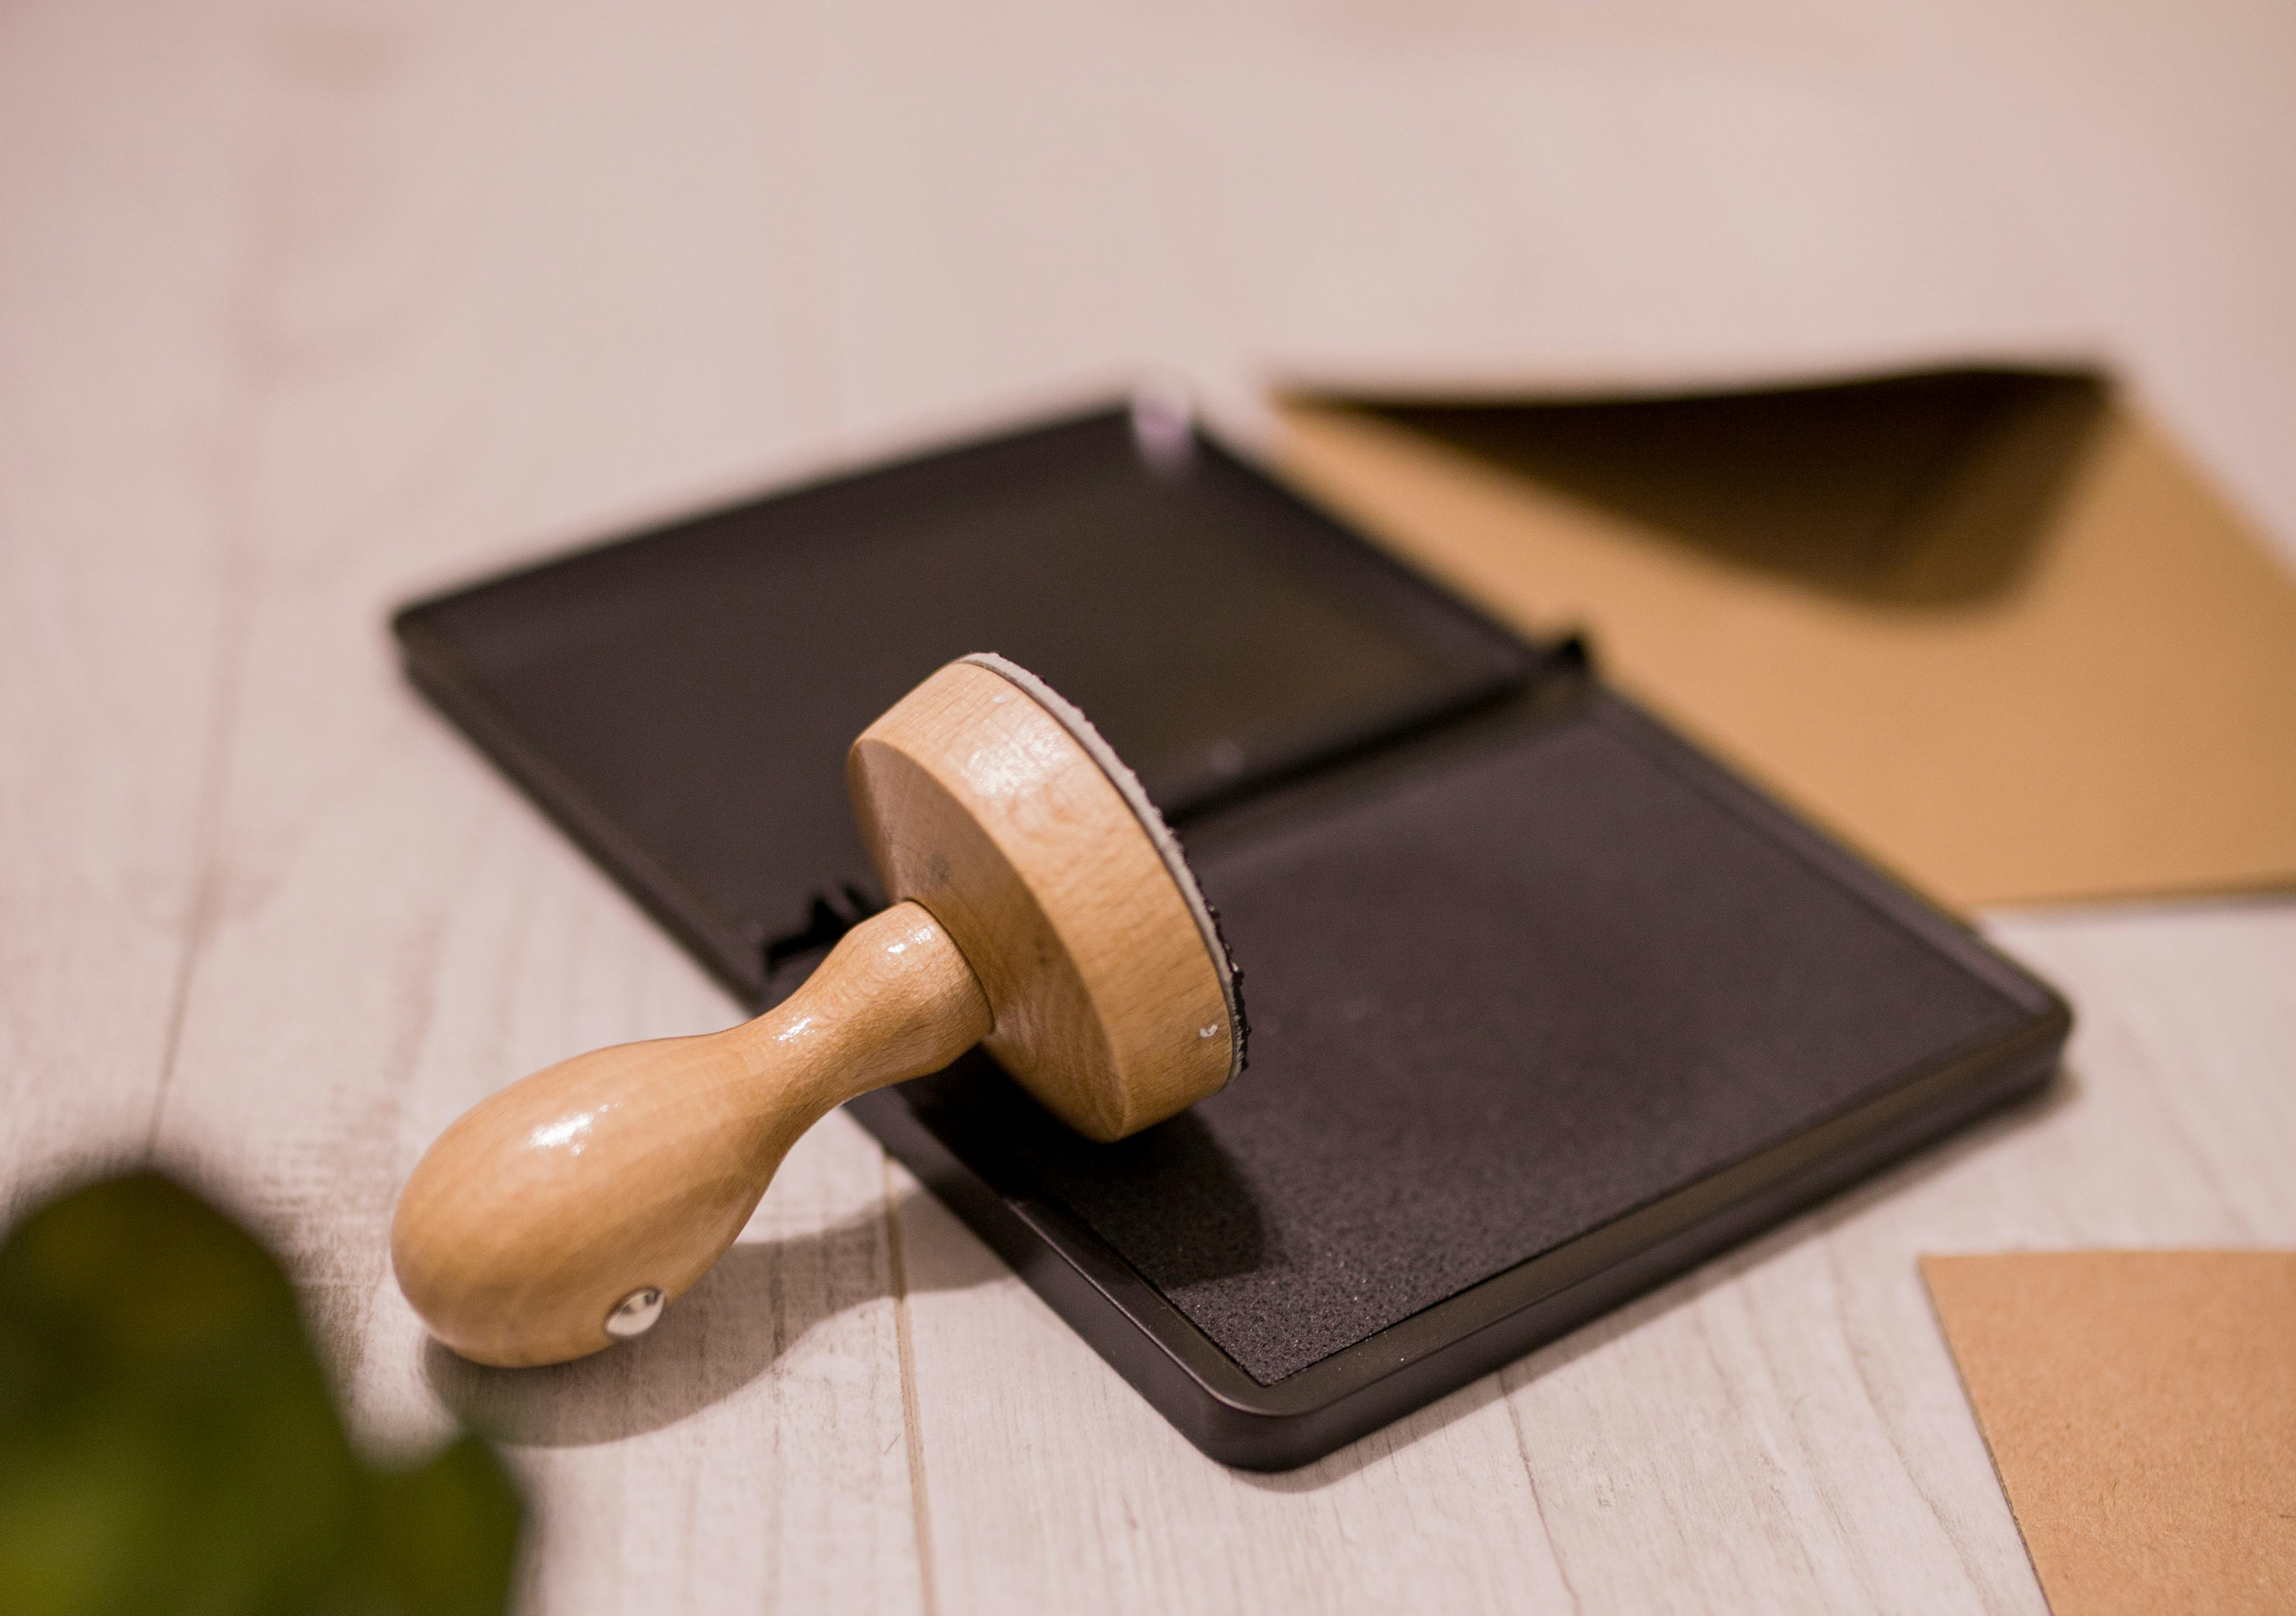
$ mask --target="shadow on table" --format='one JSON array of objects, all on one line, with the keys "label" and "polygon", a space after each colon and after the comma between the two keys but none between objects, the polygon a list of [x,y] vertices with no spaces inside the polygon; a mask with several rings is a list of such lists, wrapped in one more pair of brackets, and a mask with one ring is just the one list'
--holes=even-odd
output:
[{"label": "shadow on table", "polygon": [[[2069,1064],[2043,1091],[1816,1204],[1813,1208],[1511,1364],[1306,1467],[1281,1472],[1234,1472],[1239,1480],[1268,1493],[1311,1493],[1337,1482],[1521,1390],[1534,1382],[1657,1321],[1690,1301],[1855,1218],[1879,1203],[1906,1194],[2058,1112],[2077,1099],[2080,1083]],[[1920,1284],[1912,1252],[1905,1259],[1904,1284]],[[1527,1467],[1532,1461],[1526,1433],[1518,1430]]]},{"label": "shadow on table", "polygon": [[894,1202],[816,1233],[737,1243],[644,1338],[569,1364],[529,1369],[492,1368],[471,1363],[433,1341],[425,1343],[422,1368],[427,1382],[445,1407],[497,1442],[518,1447],[576,1447],[604,1443],[662,1429],[736,1394],[761,1376],[816,1326],[845,1310],[922,1291],[965,1289],[1004,1275],[1002,1265],[904,1264],[894,1233],[916,1190]]}]

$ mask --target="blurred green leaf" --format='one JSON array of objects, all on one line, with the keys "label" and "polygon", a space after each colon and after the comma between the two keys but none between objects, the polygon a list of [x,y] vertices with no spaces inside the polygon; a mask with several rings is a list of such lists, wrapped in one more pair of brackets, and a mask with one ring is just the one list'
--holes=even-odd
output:
[{"label": "blurred green leaf", "polygon": [[185,1188],[158,1174],[137,1174],[67,1192],[24,1218],[0,1245],[0,1608],[14,1616],[94,1616],[166,1612],[203,1616],[339,1612],[349,1616],[495,1616],[507,1603],[522,1511],[516,1491],[490,1448],[467,1434],[419,1466],[374,1467],[352,1448],[282,1267],[253,1237]]}]

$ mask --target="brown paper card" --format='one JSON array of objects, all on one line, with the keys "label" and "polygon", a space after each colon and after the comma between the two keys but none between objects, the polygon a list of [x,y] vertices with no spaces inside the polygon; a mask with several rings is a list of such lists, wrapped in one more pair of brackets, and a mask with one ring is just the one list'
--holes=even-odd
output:
[{"label": "brown paper card", "polygon": [[1992,1458],[2054,1616],[2158,1612],[2284,1612],[2296,1610],[2296,1251],[2078,1251],[1923,1258],[1921,1266]]},{"label": "brown paper card", "polygon": [[1668,400],[1546,406],[1376,408],[1294,400],[1285,406],[1285,461],[1299,481],[1497,613],[1537,633],[1584,625],[1616,679],[1914,883],[1959,906],[2296,885],[2296,584],[2171,443],[2092,377],[1966,371],[1837,386]]}]

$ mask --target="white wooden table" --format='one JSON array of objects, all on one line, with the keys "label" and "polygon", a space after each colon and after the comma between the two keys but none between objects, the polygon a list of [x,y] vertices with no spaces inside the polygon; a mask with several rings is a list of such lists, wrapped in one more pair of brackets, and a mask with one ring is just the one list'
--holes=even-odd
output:
[{"label": "white wooden table", "polygon": [[[947,156],[934,119],[972,68],[1072,53],[1034,86],[1074,116],[1127,73],[1064,9],[1003,4],[932,22],[883,8],[311,3],[183,4],[0,3],[0,1196],[11,1210],[61,1177],[157,1153],[229,1197],[291,1255],[361,1431],[379,1446],[426,1441],[460,1413],[501,1429],[540,1509],[526,1600],[530,1610],[2039,1610],[2041,1599],[1914,1270],[1917,1251],[2027,1245],[2296,1243],[2296,906],[2266,899],[1991,917],[1994,936],[2068,990],[2082,1020],[2062,1087],[1308,1470],[1273,1478],[1227,1472],[1191,1450],[855,1125],[835,1117],[798,1148],[734,1255],[641,1345],[555,1372],[484,1375],[430,1348],[390,1281],[383,1235],[397,1184],[444,1123],[496,1081],[586,1046],[723,1023],[734,1007],[400,682],[382,626],[389,606],[425,587],[1146,359],[1222,372],[1261,330],[1252,218],[1192,211],[1187,164],[1124,170],[1089,254],[1062,213]],[[1979,7],[1854,25],[1818,5],[1775,7],[1715,52],[1779,50],[1802,28],[1839,54],[1898,61],[1937,103],[2026,138],[1999,158],[2125,365],[2279,533],[2296,532],[2296,232],[2286,19],[2177,7],[2185,20],[2035,4],[1987,14],[1984,52],[1961,52]],[[1419,53],[1592,49],[1564,22],[1456,7],[1409,38],[1404,8],[1340,15],[1350,74]],[[1062,160],[995,94],[964,112],[1038,166]],[[1141,138],[1187,142],[1191,109],[1175,104]],[[1189,9],[1125,27],[1209,27]]]}]

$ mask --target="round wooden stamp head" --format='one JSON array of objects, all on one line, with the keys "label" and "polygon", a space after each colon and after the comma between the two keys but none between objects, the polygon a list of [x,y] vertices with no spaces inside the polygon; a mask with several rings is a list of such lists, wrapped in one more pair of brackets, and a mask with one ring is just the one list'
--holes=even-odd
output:
[{"label": "round wooden stamp head", "polygon": [[1021,668],[984,653],[944,666],[868,728],[850,750],[848,777],[865,840],[891,900],[915,900],[942,923],[979,978],[995,1019],[985,1046],[1046,1107],[1086,1137],[1113,1141],[1174,1114],[1222,1087],[1243,1064],[1245,1031],[1233,964],[1180,849],[1132,774],[1076,709]]}]

